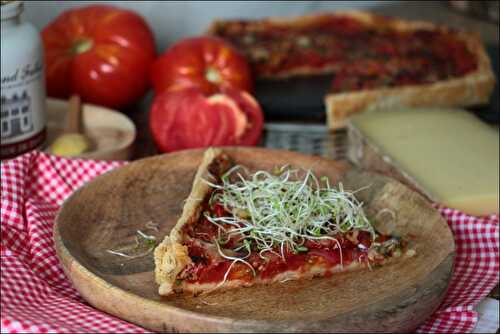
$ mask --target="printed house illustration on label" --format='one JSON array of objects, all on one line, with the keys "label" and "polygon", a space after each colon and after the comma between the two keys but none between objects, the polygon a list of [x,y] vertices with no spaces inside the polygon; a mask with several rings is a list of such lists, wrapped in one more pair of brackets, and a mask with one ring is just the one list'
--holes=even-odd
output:
[{"label": "printed house illustration on label", "polygon": [[22,135],[33,131],[33,125],[31,105],[31,100],[25,89],[20,97],[16,94],[13,94],[11,99],[1,95],[0,127],[2,140]]}]

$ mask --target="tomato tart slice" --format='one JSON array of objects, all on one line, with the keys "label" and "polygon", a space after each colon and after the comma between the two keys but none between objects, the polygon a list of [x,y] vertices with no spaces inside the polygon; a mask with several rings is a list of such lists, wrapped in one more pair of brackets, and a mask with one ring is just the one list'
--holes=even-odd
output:
[{"label": "tomato tart slice", "polygon": [[160,295],[187,292],[195,294],[221,289],[226,289],[332,275],[334,273],[383,265],[395,258],[403,259],[416,254],[407,241],[395,235],[383,235],[376,231],[363,211],[362,204],[357,201],[352,192],[345,191],[341,184],[332,187],[327,178],[318,178],[309,170],[292,169],[286,166],[277,166],[275,170],[250,172],[243,166],[233,164],[229,156],[219,149],[210,148],[205,152],[203,160],[196,174],[191,192],[185,203],[181,217],[170,233],[155,250],[155,273]]}]

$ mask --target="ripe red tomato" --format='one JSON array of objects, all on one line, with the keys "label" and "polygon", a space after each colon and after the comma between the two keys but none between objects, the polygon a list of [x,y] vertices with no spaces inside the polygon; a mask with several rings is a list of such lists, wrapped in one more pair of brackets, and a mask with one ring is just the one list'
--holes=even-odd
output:
[{"label": "ripe red tomato", "polygon": [[154,140],[160,151],[167,152],[191,148],[214,146],[241,145],[255,145],[260,141],[263,125],[263,115],[260,107],[257,102],[249,93],[229,88],[224,89],[222,93],[215,94],[207,97],[200,88],[186,88],[175,90],[168,90],[156,95],[150,111],[150,126]]},{"label": "ripe red tomato", "polygon": [[151,65],[155,57],[155,45],[153,35],[146,22],[134,12],[110,6],[94,5],[64,12],[51,23],[43,29],[42,36],[45,52],[47,90],[49,96],[66,98],[72,94],[79,94],[84,101],[114,108],[124,107],[141,97],[146,91],[149,86],[149,73]]},{"label": "ripe red tomato", "polygon": [[206,36],[185,39],[175,44],[155,61],[151,70],[152,81],[156,93],[172,89],[180,89],[188,87],[198,87],[204,94],[213,94],[225,88],[234,88],[250,92],[254,89],[250,68],[245,58],[229,44],[220,38]]}]

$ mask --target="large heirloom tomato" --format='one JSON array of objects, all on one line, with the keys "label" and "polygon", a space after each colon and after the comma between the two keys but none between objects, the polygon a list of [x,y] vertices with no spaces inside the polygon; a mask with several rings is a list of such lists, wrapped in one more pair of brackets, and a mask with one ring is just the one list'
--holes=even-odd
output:
[{"label": "large heirloom tomato", "polygon": [[160,151],[167,152],[185,149],[212,146],[241,145],[255,145],[259,142],[263,126],[263,114],[256,100],[247,92],[229,88],[223,89],[221,93],[206,96],[200,88],[195,87],[175,90],[168,90],[155,96],[150,112],[150,126],[154,140]]},{"label": "large heirloom tomato", "polygon": [[196,87],[206,94],[214,94],[225,88],[234,88],[250,92],[253,88],[251,70],[245,58],[228,43],[219,38],[206,36],[185,39],[175,44],[156,60],[151,69],[152,83],[157,94],[166,90],[179,89],[191,87]]},{"label": "large heirloom tomato", "polygon": [[134,12],[110,6],[95,5],[87,7],[66,11],[43,29],[42,36],[45,52],[47,87],[49,96],[65,98],[72,94],[79,94],[84,101],[116,108],[123,107],[133,102],[142,96],[149,86],[149,73],[151,65],[155,57],[155,45],[153,35],[146,22]]}]

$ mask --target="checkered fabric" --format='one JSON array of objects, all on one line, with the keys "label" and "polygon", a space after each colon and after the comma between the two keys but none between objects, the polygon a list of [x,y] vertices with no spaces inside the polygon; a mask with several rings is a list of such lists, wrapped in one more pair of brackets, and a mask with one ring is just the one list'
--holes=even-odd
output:
[{"label": "checkered fabric", "polygon": [[[30,332],[147,332],[142,328],[95,309],[82,299],[66,277],[56,256],[52,236],[53,223],[57,211],[65,199],[76,189],[97,176],[123,164],[116,162],[100,162],[76,159],[66,159],[37,152],[31,152],[15,159],[1,163],[1,244],[1,332],[9,333]],[[453,277],[447,296],[438,310],[418,328],[417,332],[471,332],[478,319],[478,315],[473,309],[499,281],[499,216],[481,217],[471,217],[455,210],[437,206],[454,232],[457,250]]]}]

